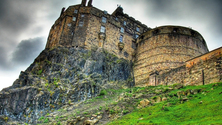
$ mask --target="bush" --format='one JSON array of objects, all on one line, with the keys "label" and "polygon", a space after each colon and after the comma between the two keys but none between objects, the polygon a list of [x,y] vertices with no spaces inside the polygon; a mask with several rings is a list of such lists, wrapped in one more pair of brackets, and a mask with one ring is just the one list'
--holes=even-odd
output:
[{"label": "bush", "polygon": [[107,94],[107,91],[105,90],[101,90],[99,95],[102,96]]},{"label": "bush", "polygon": [[110,110],[110,114],[114,114],[115,112],[115,110],[111,109]]},{"label": "bush", "polygon": [[129,112],[128,110],[123,110],[123,114],[125,114]]},{"label": "bush", "polygon": [[166,107],[164,107],[164,111],[168,111],[170,110]]}]

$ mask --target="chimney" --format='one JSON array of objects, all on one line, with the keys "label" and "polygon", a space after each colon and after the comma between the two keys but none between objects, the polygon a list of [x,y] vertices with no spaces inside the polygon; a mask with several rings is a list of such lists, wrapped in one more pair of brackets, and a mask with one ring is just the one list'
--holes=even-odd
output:
[{"label": "chimney", "polygon": [[86,6],[86,4],[87,0],[82,0],[81,6]]},{"label": "chimney", "polygon": [[92,7],[92,1],[94,0],[89,0],[88,5],[88,7]]},{"label": "chimney", "polygon": [[64,13],[65,9],[65,7],[63,7],[61,11],[60,16]]}]

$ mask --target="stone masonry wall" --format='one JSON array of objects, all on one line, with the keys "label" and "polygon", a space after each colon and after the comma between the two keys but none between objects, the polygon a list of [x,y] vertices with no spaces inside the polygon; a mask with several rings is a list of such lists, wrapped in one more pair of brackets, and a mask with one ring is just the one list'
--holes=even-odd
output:
[{"label": "stone masonry wall", "polygon": [[142,84],[147,84],[149,79],[148,79],[150,75],[154,72],[158,72],[158,74],[162,74],[162,73],[183,65],[185,61],[203,54],[207,52],[208,52],[208,50],[205,42],[201,35],[195,31],[192,30],[188,28],[173,26],[166,26],[162,27],[159,27],[155,29],[149,31],[145,33],[141,36],[137,42],[136,60],[135,61],[134,71],[135,81],[137,85]]},{"label": "stone masonry wall", "polygon": [[221,82],[222,80],[222,47],[220,48],[219,48],[206,54],[200,56],[196,58],[186,61],[186,63],[182,66],[178,68],[172,70],[168,72],[156,76],[158,86],[159,85],[169,85],[177,83],[180,83],[186,85],[200,85],[218,82]]},{"label": "stone masonry wall", "polygon": [[[121,8],[117,8],[114,15],[109,15],[106,11],[102,11],[94,7],[82,7],[79,5],[71,6],[61,14],[59,18],[51,28],[47,43],[46,48],[51,48],[56,46],[75,47],[82,47],[89,50],[94,46],[105,48],[109,52],[116,55],[121,58],[132,60],[135,52],[136,47],[135,40],[140,34],[149,29],[143,24],[131,17],[126,14],[120,13],[116,13]],[[105,39],[101,39],[99,35],[100,33],[101,26],[103,26],[106,28],[105,35]],[[120,38],[121,34],[123,37],[122,42],[124,47],[121,49],[119,48]],[[102,22],[102,18],[106,17],[106,23]],[[124,30],[121,32],[121,28]],[[77,12],[74,11],[77,10]]]},{"label": "stone masonry wall", "polygon": [[[110,15],[102,13],[101,11],[96,10],[96,8],[93,8],[93,10],[91,10],[92,14],[89,20],[88,29],[87,28],[86,45],[87,49],[89,49],[93,46],[97,46],[102,47],[107,50],[107,51],[116,55],[121,58],[132,60],[132,56],[135,50],[132,46],[134,40],[132,36],[126,32],[121,33],[120,31],[121,23],[113,19]],[[101,40],[99,37],[100,30],[101,26],[103,26],[106,28],[105,35],[105,40]],[[119,49],[118,44],[120,41],[120,35],[124,36],[123,37],[124,48],[121,50]],[[106,23],[103,23],[102,21],[102,17],[104,17],[107,19]]]}]

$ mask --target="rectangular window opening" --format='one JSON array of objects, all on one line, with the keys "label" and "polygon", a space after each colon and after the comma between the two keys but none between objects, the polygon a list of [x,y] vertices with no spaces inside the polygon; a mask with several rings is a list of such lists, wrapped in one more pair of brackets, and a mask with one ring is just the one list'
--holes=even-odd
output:
[{"label": "rectangular window opening", "polygon": [[140,32],[140,28],[138,27],[136,27],[136,31],[139,32]]},{"label": "rectangular window opening", "polygon": [[78,12],[77,8],[75,11],[74,9],[74,13],[77,14]]},{"label": "rectangular window opening", "polygon": [[125,28],[121,27],[120,32],[123,33],[124,33],[124,29]]},{"label": "rectangular window opening", "polygon": [[84,17],[86,15],[82,14],[81,13],[81,17]]},{"label": "rectangular window opening", "polygon": [[137,33],[135,36],[136,40],[139,36]]},{"label": "rectangular window opening", "polygon": [[71,20],[76,21],[76,17],[72,17],[74,18]]},{"label": "rectangular window opening", "polygon": [[126,25],[126,21],[125,20],[123,24],[124,24],[125,27]]},{"label": "rectangular window opening", "polygon": [[120,35],[119,41],[122,42],[123,42],[123,35]]},{"label": "rectangular window opening", "polygon": [[79,22],[79,26],[83,27],[82,26],[85,24],[83,23],[85,22],[81,21]]},{"label": "rectangular window opening", "polygon": [[104,26],[101,26],[100,32],[103,33],[105,33],[106,30]]},{"label": "rectangular window opening", "polygon": [[102,17],[102,22],[105,23],[107,22],[107,18],[106,17]]}]

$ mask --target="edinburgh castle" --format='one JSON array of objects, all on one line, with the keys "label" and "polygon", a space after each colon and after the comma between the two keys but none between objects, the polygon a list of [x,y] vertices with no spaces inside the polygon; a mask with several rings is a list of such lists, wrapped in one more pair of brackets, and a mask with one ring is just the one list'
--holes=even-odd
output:
[{"label": "edinburgh castle", "polygon": [[123,9],[120,5],[111,15],[104,11],[100,10],[92,6],[92,0],[90,0],[86,6],[87,1],[83,0],[80,5],[71,6],[67,9],[63,8],[60,16],[52,27],[50,31],[46,48],[51,48],[56,46],[75,47],[79,47],[90,50],[94,46],[101,47],[105,49],[109,52],[116,55],[120,58],[123,58],[134,62],[134,70],[133,72],[135,80],[135,84],[138,86],[151,85],[164,85],[178,83],[197,85],[205,84],[213,82],[217,82],[222,80],[221,59],[221,54],[222,48],[209,52],[208,48],[204,39],[198,32],[190,28],[179,26],[163,26],[152,29],[124,13],[123,14]]}]

